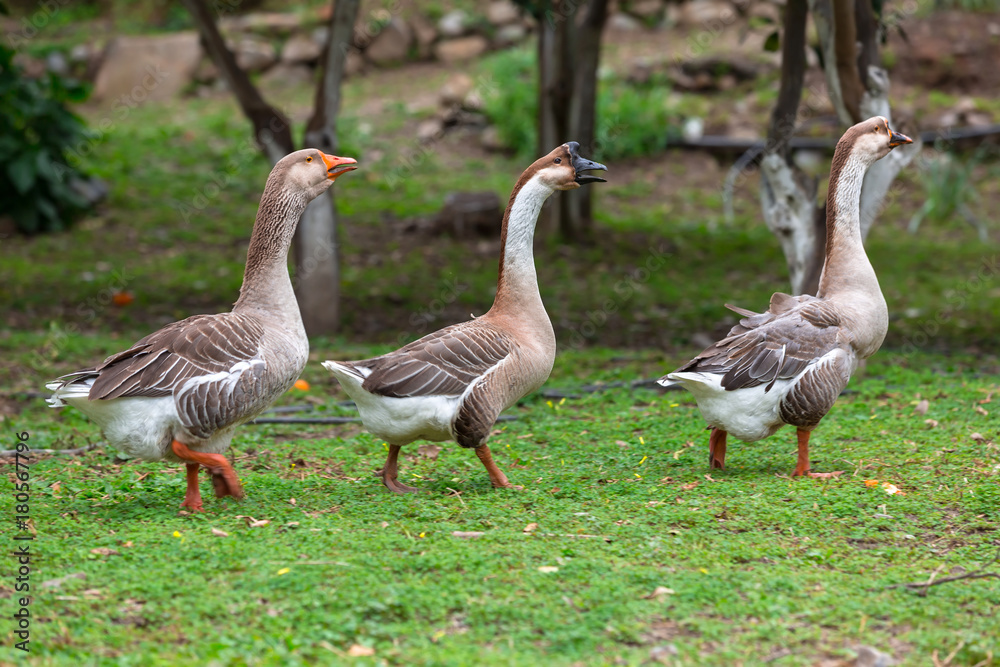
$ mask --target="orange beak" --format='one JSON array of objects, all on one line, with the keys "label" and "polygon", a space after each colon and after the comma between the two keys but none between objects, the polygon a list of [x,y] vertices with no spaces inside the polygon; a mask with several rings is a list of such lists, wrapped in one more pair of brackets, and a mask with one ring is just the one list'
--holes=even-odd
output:
[{"label": "orange beak", "polygon": [[320,152],[327,169],[329,179],[334,180],[340,175],[349,171],[357,169],[357,162],[354,158],[346,157],[338,157]]}]

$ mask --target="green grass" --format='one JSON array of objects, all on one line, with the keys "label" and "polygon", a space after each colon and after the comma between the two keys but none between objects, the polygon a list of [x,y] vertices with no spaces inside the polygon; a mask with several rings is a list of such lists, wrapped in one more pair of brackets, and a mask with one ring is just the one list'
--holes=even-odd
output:
[{"label": "green grass", "polygon": [[[181,664],[259,665],[340,664],[354,644],[375,648],[375,657],[350,658],[355,664],[644,664],[654,647],[674,644],[680,665],[760,665],[769,654],[781,665],[807,665],[852,655],[850,648],[865,643],[893,653],[903,666],[928,664],[933,650],[943,657],[963,641],[954,665],[972,665],[1000,652],[996,607],[1000,598],[1000,579],[967,580],[936,586],[926,595],[887,586],[984,566],[996,553],[995,518],[1000,496],[997,420],[976,410],[995,411],[997,360],[879,353],[813,436],[813,469],[847,471],[835,481],[790,479],[795,447],[791,430],[752,445],[731,444],[726,470],[707,470],[707,435],[689,394],[615,388],[560,400],[534,395],[512,410],[490,442],[500,466],[523,491],[495,491],[472,453],[447,444],[435,458],[408,446],[401,477],[425,493],[392,497],[371,474],[386,454],[382,443],[353,426],[266,425],[242,427],[231,452],[248,494],[244,502],[207,498],[204,515],[178,515],[184,484],[178,465],[124,461],[105,448],[75,458],[45,457],[31,468],[31,514],[36,532],[32,584],[82,572],[86,577],[34,592],[31,665],[168,665]],[[672,365],[659,354],[595,349],[561,354],[548,387],[572,391],[583,384],[654,376]],[[100,435],[76,410],[51,411],[35,400],[5,424],[5,432],[28,430],[34,447],[80,446]],[[288,394],[283,403],[312,406],[311,415],[348,415],[330,377],[314,362],[305,371],[313,390]],[[313,359],[362,355],[372,351],[318,342]],[[92,337],[73,364],[123,341]],[[895,484],[905,496],[864,485],[869,478]],[[0,660],[15,660],[8,624]],[[913,412],[920,398],[930,400],[926,416]],[[3,494],[3,513],[13,514],[11,494]],[[455,531],[483,533],[473,540],[454,537]],[[271,523],[250,529],[246,516]],[[647,599],[661,585],[673,591]]]}]

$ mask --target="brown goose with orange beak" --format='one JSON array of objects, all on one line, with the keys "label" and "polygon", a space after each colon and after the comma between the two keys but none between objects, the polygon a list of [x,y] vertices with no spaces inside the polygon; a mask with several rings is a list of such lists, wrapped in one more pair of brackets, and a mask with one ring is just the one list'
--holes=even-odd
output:
[{"label": "brown goose with orange beak", "polygon": [[866,255],[861,236],[859,203],[865,170],[896,147],[913,140],[892,130],[884,117],[874,117],[849,128],[838,143],[833,157],[826,212],[827,218],[826,256],[817,296],[776,293],[772,296],[769,309],[762,313],[726,306],[744,317],[727,337],[711,346],[685,365],[660,379],[662,385],[680,384],[691,391],[711,429],[709,466],[723,468],[728,433],[748,443],[764,439],[787,423],[797,428],[798,460],[792,476],[833,477],[841,472],[810,473],[809,435],[831,408],[860,362],[877,352],[888,330],[887,306],[873,268]]},{"label": "brown goose with orange beak", "polygon": [[110,444],[129,455],[149,461],[166,459],[186,463],[187,491],[181,506],[195,512],[203,509],[198,482],[199,468],[208,468],[217,496],[243,497],[242,487],[224,452],[229,446],[236,427],[256,417],[295,382],[307,362],[309,346],[287,267],[288,252],[298,221],[309,203],[331,186],[338,176],[356,168],[356,160],[307,149],[288,154],[273,167],[261,199],[248,251],[244,279],[239,298],[231,312],[193,316],[160,329],[95,367],[71,373],[47,385],[54,393],[49,402],[54,408],[68,404],[82,411],[101,426]]}]

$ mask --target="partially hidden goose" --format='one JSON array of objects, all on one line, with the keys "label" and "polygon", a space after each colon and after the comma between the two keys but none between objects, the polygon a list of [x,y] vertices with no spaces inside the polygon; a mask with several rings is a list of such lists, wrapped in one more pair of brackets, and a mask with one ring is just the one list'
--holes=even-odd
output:
[{"label": "partially hidden goose", "polygon": [[542,204],[555,190],[569,190],[604,179],[582,173],[607,167],[579,156],[577,142],[565,143],[532,164],[516,182],[503,218],[498,282],[495,300],[489,312],[472,320],[449,326],[385,355],[360,361],[324,363],[354,400],[366,428],[390,446],[385,466],[378,472],[388,490],[401,494],[417,490],[397,481],[397,459],[401,446],[419,439],[435,441],[456,440],[461,446],[475,449],[495,488],[514,488],[493,461],[486,442],[499,413],[545,383],[553,365],[556,348],[554,332],[539,293],[533,257],[533,233]]},{"label": "partially hidden goose", "polygon": [[678,383],[692,392],[710,429],[709,467],[724,467],[727,433],[747,443],[768,437],[786,423],[797,428],[798,460],[792,476],[832,477],[841,473],[810,473],[808,445],[810,433],[831,408],[860,362],[878,351],[888,329],[887,307],[874,271],[865,252],[861,236],[859,206],[862,184],[867,168],[898,146],[913,140],[891,130],[885,117],[873,117],[848,129],[836,146],[832,162],[826,212],[826,254],[817,296],[774,293],[768,311],[759,313],[726,305],[744,318],[726,336],[689,362],[658,381],[663,386]]},{"label": "partially hidden goose", "polygon": [[236,427],[258,415],[295,382],[308,360],[308,342],[288,271],[287,256],[298,221],[309,203],[332,185],[338,176],[357,167],[353,158],[331,156],[311,148],[286,155],[271,170],[261,199],[248,250],[244,278],[239,298],[230,313],[196,315],[169,325],[141,339],[130,348],[108,358],[96,367],[70,373],[47,385],[54,393],[48,401],[52,407],[75,406],[102,427],[109,444],[134,457],[151,461],[164,459],[186,463],[187,491],[181,506],[195,512],[203,509],[198,483],[199,466],[208,468],[217,497],[244,496],[240,482],[223,452],[228,448]]}]

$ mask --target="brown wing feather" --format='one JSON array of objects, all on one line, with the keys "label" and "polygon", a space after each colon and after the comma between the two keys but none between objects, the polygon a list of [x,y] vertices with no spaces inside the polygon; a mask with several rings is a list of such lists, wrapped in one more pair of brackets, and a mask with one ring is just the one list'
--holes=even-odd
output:
[{"label": "brown wing feather", "polygon": [[746,315],[732,330],[727,337],[708,348],[675,372],[698,372],[722,374],[722,387],[729,391],[766,384],[768,391],[778,379],[788,379],[802,372],[811,362],[836,348],[849,346],[850,342],[848,335],[840,326],[840,321],[834,309],[826,302],[811,296],[794,297],[777,292],[772,298],[769,310],[756,315],[750,311],[736,310]]},{"label": "brown wing feather", "polygon": [[445,328],[415,341],[391,353],[375,358],[351,363],[345,365],[372,369],[361,386],[368,392],[390,397],[439,396],[458,396],[465,392],[469,385],[511,353],[515,343],[508,333],[474,320]]}]

